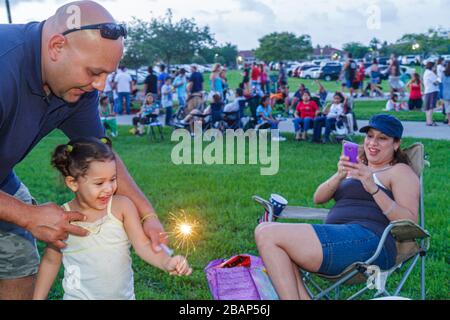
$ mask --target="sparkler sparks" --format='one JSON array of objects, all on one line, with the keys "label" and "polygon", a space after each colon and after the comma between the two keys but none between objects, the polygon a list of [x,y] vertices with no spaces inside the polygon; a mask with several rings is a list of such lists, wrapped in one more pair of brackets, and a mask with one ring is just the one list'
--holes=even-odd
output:
[{"label": "sparkler sparks", "polygon": [[194,241],[198,234],[199,223],[188,216],[184,210],[181,210],[179,214],[169,213],[170,216],[169,221],[171,228],[172,232],[168,232],[168,235],[173,237],[174,241],[174,247],[178,250],[182,251],[187,256],[191,252],[196,250]]}]

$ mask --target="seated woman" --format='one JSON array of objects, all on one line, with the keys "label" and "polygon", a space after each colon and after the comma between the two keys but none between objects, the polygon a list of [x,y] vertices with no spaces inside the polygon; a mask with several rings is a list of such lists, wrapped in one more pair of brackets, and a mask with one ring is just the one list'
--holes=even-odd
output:
[{"label": "seated woman", "polygon": [[[341,156],[338,166],[338,171],[318,188],[314,196],[314,203],[323,205],[332,199],[336,201],[324,225],[267,223],[259,225],[255,232],[257,246],[275,288],[282,300],[310,299],[299,273],[298,268],[309,272],[330,275],[339,275],[350,265],[355,262],[368,260],[375,252],[384,229],[394,220],[409,220],[417,224],[420,189],[419,179],[410,166],[408,158],[400,148],[403,126],[399,120],[389,115],[379,115],[372,118],[368,126],[361,129],[366,135],[357,164],[351,163],[348,157]],[[390,234],[380,255],[373,263],[384,270],[394,266],[397,253],[394,239]]]},{"label": "seated woman", "polygon": [[[257,123],[260,129],[265,129],[278,130],[280,121],[273,118],[272,111],[270,104],[270,96],[266,95],[261,98],[261,102],[256,111]],[[273,136],[272,140],[281,142],[286,141],[286,138],[279,136]]]},{"label": "seated woman", "polygon": [[308,139],[306,133],[309,128],[311,128],[315,118],[317,117],[320,111],[317,103],[311,100],[311,95],[309,91],[304,91],[301,102],[297,105],[295,113],[295,118],[293,121],[296,134],[296,140],[299,141]]},{"label": "seated woman", "polygon": [[153,94],[149,93],[146,97],[141,109],[137,114],[137,116],[132,119],[134,128],[130,130],[132,134],[140,135],[144,135],[144,125],[149,124],[152,118],[156,118],[159,115],[160,111],[158,104],[154,100]]},{"label": "seated woman", "polygon": [[313,142],[320,142],[321,132],[322,134],[322,128],[325,127],[324,143],[330,142],[330,135],[333,128],[336,124],[338,117],[344,114],[344,108],[343,103],[345,99],[342,93],[336,92],[333,99],[333,103],[329,106],[324,109],[323,114],[325,115],[316,118],[314,121],[314,135]]},{"label": "seated woman", "polygon": [[196,109],[192,110],[186,117],[179,122],[180,126],[184,126],[188,125],[192,134],[194,131],[194,120],[196,116],[201,119],[202,124],[207,116],[214,116],[218,117],[223,111],[224,105],[220,94],[216,92],[213,96],[213,102],[203,111]]},{"label": "seated woman", "polygon": [[260,127],[267,123],[267,127],[271,129],[278,129],[279,121],[275,120],[272,115],[272,109],[270,105],[270,97],[266,95],[261,98],[261,100],[260,104],[258,107],[256,111],[257,121],[258,125],[262,125]]}]

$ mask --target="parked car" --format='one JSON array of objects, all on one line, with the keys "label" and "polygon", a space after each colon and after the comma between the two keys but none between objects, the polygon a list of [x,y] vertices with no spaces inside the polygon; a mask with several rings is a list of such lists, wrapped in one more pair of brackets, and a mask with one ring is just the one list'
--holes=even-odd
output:
[{"label": "parked car", "polygon": [[389,65],[390,59],[390,57],[378,57],[377,60],[379,65]]},{"label": "parked car", "polygon": [[420,65],[420,56],[414,55],[405,55],[407,56],[403,56],[401,62],[402,65]]},{"label": "parked car", "polygon": [[319,72],[319,79],[323,79],[326,81],[338,80],[341,73],[342,68],[341,66],[333,65],[327,66],[329,65],[322,67],[320,67]]},{"label": "parked car", "polygon": [[329,66],[338,66],[342,67],[344,65],[341,62],[337,61],[323,61],[320,63],[320,67]]},{"label": "parked car", "polygon": [[301,71],[299,77],[303,79],[318,79],[320,75],[320,73],[318,72],[320,69],[320,67],[314,67],[312,68],[311,68]]},{"label": "parked car", "polygon": [[426,66],[427,63],[430,62],[436,63],[439,58],[437,55],[432,55],[430,56],[422,62],[423,66]]},{"label": "parked car", "polygon": [[308,63],[304,63],[295,67],[294,69],[288,70],[288,76],[291,77],[300,77],[301,72],[309,69],[317,67],[315,64]]},{"label": "parked car", "polygon": [[290,64],[286,66],[286,69],[288,77],[299,77],[300,70],[299,69],[301,66],[301,64],[297,63],[295,64]]}]

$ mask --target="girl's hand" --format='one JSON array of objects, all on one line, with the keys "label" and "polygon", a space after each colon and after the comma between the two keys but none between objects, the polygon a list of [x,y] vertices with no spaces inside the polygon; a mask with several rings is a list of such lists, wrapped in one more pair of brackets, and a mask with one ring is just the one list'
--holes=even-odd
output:
[{"label": "girl's hand", "polygon": [[362,184],[364,188],[368,193],[372,194],[376,192],[378,187],[374,181],[373,177],[373,173],[371,169],[367,166],[362,163],[358,156],[358,162],[357,164],[347,161],[348,157],[342,156],[339,163],[342,168],[342,172],[347,172],[348,176],[350,176],[355,179],[359,180]]},{"label": "girl's hand", "polygon": [[186,275],[184,276],[189,276],[192,272],[192,268],[190,268],[188,263],[186,259],[182,256],[176,256],[169,259],[165,267],[166,271],[171,275],[176,276],[176,275],[181,276]]}]

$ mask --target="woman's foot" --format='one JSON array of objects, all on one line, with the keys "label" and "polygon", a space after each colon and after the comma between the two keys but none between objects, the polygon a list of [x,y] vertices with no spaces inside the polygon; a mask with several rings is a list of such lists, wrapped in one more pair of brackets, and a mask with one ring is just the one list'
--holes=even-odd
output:
[{"label": "woman's foot", "polygon": [[434,122],[430,124],[427,124],[427,126],[437,127],[439,125],[435,122]]}]

